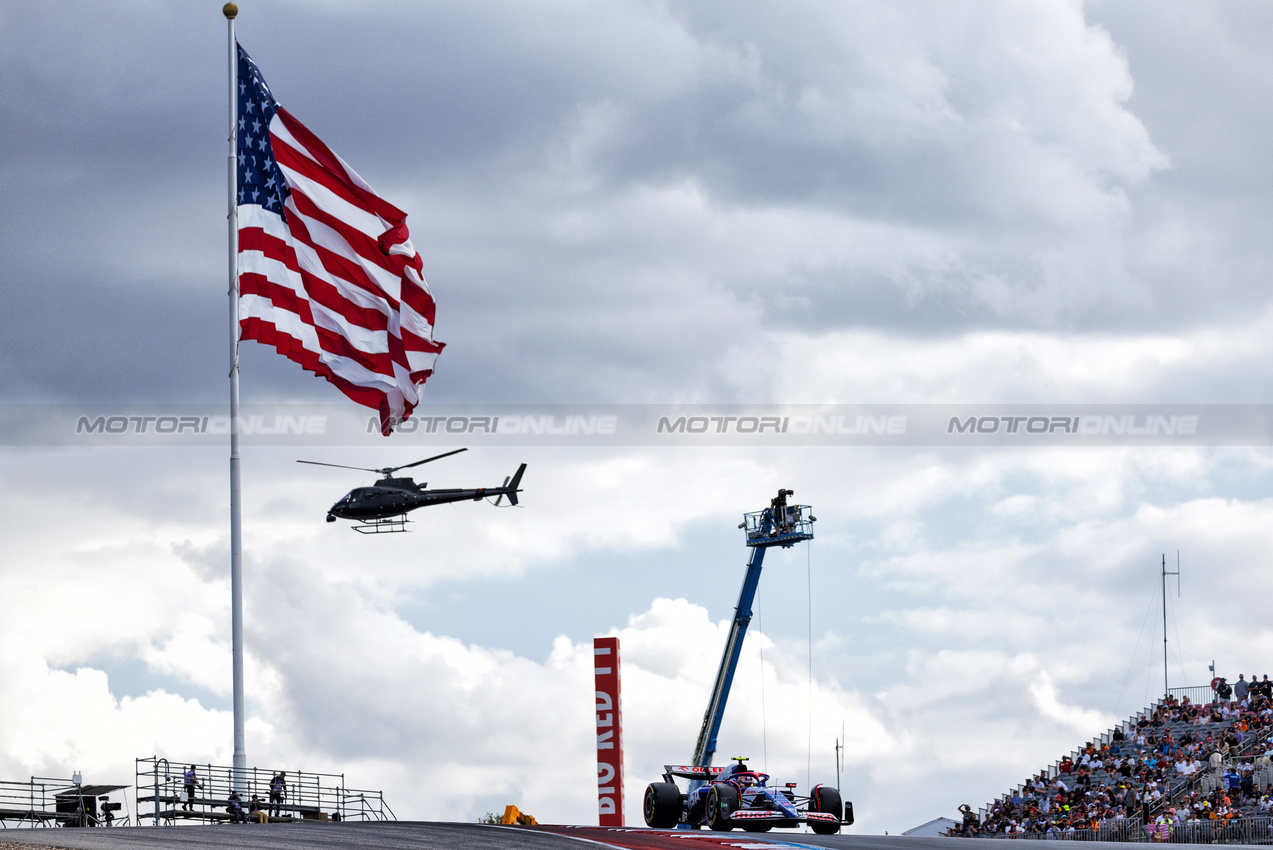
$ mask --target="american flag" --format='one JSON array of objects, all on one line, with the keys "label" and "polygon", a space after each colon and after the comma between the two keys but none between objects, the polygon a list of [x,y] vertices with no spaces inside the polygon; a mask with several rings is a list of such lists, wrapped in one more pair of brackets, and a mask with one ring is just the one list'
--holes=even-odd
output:
[{"label": "american flag", "polygon": [[405,213],[381,198],[352,169],[274,99],[257,66],[240,46],[238,50],[238,141],[237,146],[240,313],[241,338],[260,341],[327,380],[356,402],[379,411],[382,433],[388,436],[395,424],[410,415],[444,345],[432,339],[436,306],[422,275],[422,261],[409,239]]}]

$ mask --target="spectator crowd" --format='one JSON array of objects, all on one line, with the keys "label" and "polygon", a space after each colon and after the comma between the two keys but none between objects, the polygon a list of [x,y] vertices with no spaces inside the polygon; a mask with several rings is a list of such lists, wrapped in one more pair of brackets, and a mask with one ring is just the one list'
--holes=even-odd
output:
[{"label": "spectator crowd", "polygon": [[1138,829],[1153,824],[1171,826],[1269,815],[1273,773],[1273,680],[1240,677],[1232,687],[1218,679],[1212,703],[1192,703],[1188,697],[1164,699],[1134,720],[1121,725],[1097,742],[1088,742],[1075,756],[1066,756],[1053,768],[1038,774],[1020,788],[992,802],[982,814],[961,805],[962,822],[948,831],[951,836],[1030,835],[1045,838],[1073,838],[1079,830],[1108,831],[1111,824]]}]

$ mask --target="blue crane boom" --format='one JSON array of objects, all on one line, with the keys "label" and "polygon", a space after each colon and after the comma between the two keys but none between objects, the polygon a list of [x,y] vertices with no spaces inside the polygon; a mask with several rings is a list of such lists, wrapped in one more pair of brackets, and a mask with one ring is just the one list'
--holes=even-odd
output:
[{"label": "blue crane boom", "polygon": [[[812,524],[816,519],[808,505],[787,505],[786,498],[794,494],[793,490],[780,489],[768,508],[762,511],[746,514],[739,528],[745,529],[746,543],[751,551],[735,614],[715,682],[695,748],[692,764],[701,767],[710,766],[716,750],[718,734],[747,629],[752,617],[752,605],[757,589],[766,549],[775,546],[788,548],[801,541],[813,539]],[[696,781],[691,788],[702,782]]]}]

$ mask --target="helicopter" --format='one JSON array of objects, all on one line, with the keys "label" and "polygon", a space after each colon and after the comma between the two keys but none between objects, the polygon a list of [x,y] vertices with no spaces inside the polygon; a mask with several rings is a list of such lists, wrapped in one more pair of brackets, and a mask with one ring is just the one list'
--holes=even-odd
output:
[{"label": "helicopter", "polygon": [[427,483],[418,486],[410,477],[392,477],[395,472],[464,452],[468,448],[462,448],[411,463],[389,468],[366,468],[303,460],[296,462],[373,472],[383,476],[371,486],[355,488],[334,504],[327,513],[326,522],[335,522],[337,518],[355,520],[353,528],[361,533],[377,533],[405,531],[406,513],[420,507],[462,501],[477,501],[493,496],[498,507],[506,495],[511,506],[518,505],[518,487],[527,464],[522,463],[514,475],[506,478],[503,485],[491,488],[426,490]]}]

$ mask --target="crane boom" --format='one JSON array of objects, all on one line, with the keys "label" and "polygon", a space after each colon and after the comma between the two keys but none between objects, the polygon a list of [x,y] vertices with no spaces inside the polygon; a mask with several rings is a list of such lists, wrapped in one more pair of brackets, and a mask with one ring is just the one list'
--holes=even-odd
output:
[{"label": "crane boom", "polygon": [[746,632],[752,617],[752,607],[766,551],[764,547],[757,547],[752,549],[734,617],[716,678],[715,683],[694,751],[692,765],[701,767],[710,766],[716,749],[719,730]]},{"label": "crane boom", "polygon": [[[751,552],[730,631],[694,751],[692,765],[700,767],[710,766],[716,749],[718,734],[747,629],[752,617],[752,609],[766,550],[774,545],[788,548],[801,541],[813,539],[812,524],[815,520],[808,505],[787,505],[786,497],[795,494],[792,490],[780,489],[768,508],[762,511],[746,514],[740,527],[746,531],[746,543]],[[696,781],[691,784],[691,789],[703,783]]]}]

